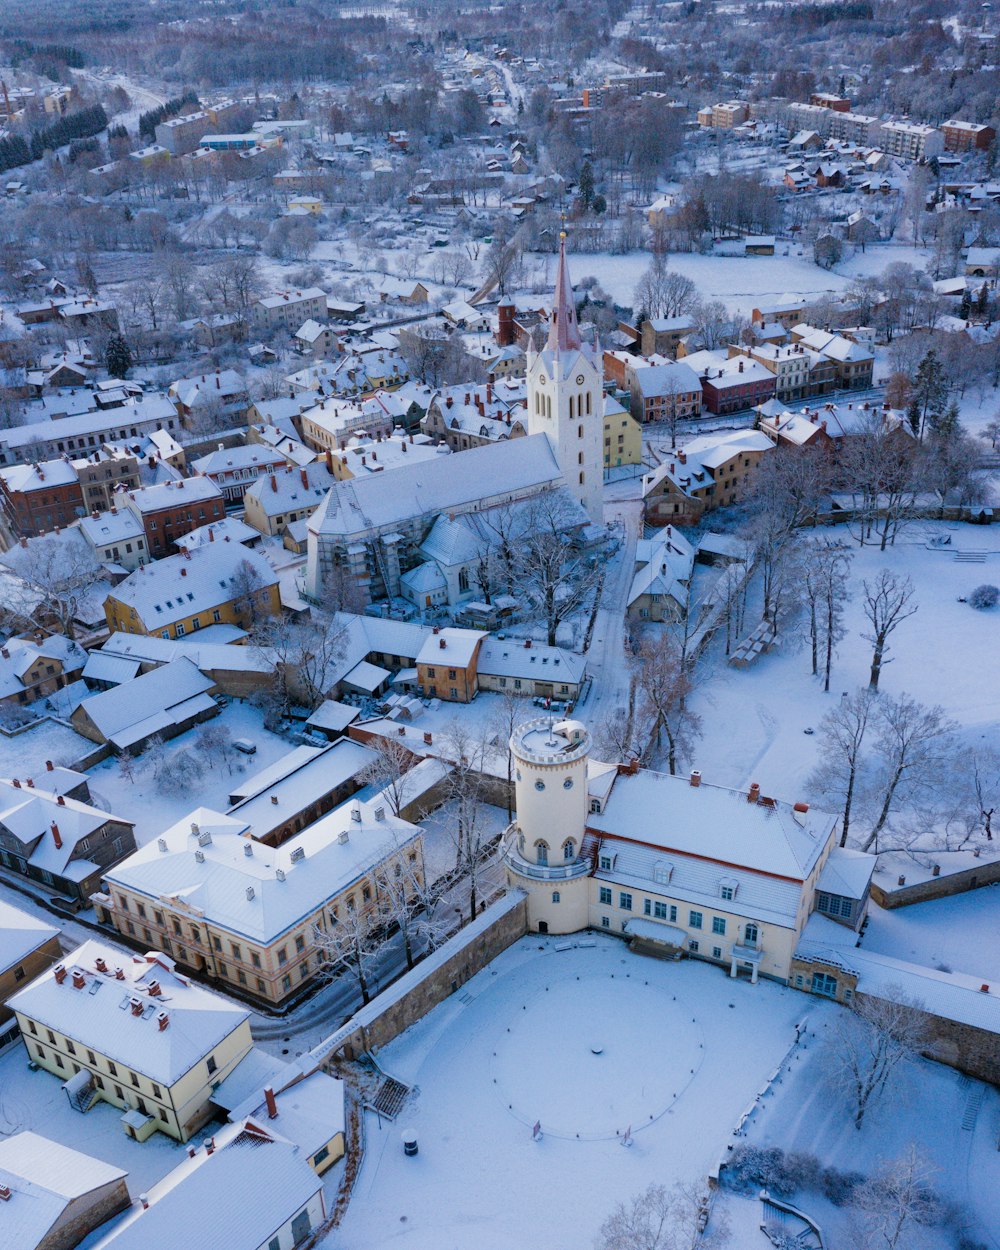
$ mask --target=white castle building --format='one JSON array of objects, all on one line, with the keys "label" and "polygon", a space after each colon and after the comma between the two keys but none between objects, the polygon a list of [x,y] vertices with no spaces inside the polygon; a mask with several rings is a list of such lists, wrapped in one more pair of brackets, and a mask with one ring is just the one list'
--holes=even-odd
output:
[{"label": "white castle building", "polygon": [[546,433],[553,444],[564,479],[595,525],[603,525],[603,432],[604,428],[603,357],[596,335],[592,344],[582,343],[565,253],[565,232],[561,237],[555,292],[547,342],[540,352],[529,348],[527,355],[528,434]]},{"label": "white castle building", "polygon": [[541,717],[522,724],[510,738],[515,764],[516,819],[506,834],[505,859],[508,883],[527,892],[529,930],[562,935],[590,928],[613,932],[649,953],[700,958],[727,968],[731,976],[765,977],[800,986],[792,961],[808,918],[814,911],[858,930],[864,917],[875,857],[836,846],[836,817],[801,803],[790,804],[763,795],[756,783],[742,791],[703,783],[699,771],[679,778],[628,765],[608,765],[590,759],[591,736],[582,722]]}]

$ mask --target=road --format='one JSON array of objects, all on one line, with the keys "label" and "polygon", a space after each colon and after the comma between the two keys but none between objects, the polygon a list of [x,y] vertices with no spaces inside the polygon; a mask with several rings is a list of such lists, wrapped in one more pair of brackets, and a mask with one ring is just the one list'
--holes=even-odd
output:
[{"label": "road", "polygon": [[103,75],[87,69],[75,69],[71,71],[76,77],[87,82],[99,91],[104,93],[118,85],[127,92],[133,103],[129,110],[112,116],[109,120],[109,126],[122,125],[133,132],[137,128],[139,116],[160,106],[165,102],[165,97],[138,85],[123,74],[109,74]]},{"label": "road", "polygon": [[605,568],[605,579],[587,658],[588,672],[592,680],[591,690],[581,710],[582,714],[592,731],[596,731],[617,707],[626,707],[629,685],[624,646],[627,598],[633,575],[636,545],[641,521],[641,504],[637,498],[605,502],[605,519],[608,524],[618,521],[624,529],[622,546]]}]

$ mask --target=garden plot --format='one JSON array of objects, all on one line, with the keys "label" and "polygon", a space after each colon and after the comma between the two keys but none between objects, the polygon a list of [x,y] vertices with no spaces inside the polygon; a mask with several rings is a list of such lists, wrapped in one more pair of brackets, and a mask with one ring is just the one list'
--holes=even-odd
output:
[{"label": "garden plot", "polygon": [[[730,980],[721,970],[691,961],[666,963],[634,955],[615,939],[594,935],[565,941],[524,938],[378,1055],[384,1069],[417,1089],[395,1123],[368,1123],[366,1158],[343,1225],[323,1243],[330,1250],[371,1250],[395,1243],[410,1250],[502,1250],[532,1244],[563,1250],[589,1245],[611,1208],[655,1182],[701,1182],[719,1158],[743,1112],[793,1045],[802,1018],[823,1019],[836,1007],[772,984]],[[415,1133],[420,1149],[415,1159],[403,1154],[400,1130]]]}]

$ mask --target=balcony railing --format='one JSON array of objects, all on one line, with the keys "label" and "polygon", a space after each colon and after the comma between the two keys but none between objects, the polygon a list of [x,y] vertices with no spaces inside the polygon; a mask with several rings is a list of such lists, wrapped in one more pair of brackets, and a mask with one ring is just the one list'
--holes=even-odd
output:
[{"label": "balcony railing", "polygon": [[515,842],[506,846],[503,855],[504,861],[515,874],[525,877],[548,882],[572,879],[588,875],[592,869],[589,861],[577,858],[571,861],[565,861],[550,865],[542,865],[531,863],[518,854]]}]

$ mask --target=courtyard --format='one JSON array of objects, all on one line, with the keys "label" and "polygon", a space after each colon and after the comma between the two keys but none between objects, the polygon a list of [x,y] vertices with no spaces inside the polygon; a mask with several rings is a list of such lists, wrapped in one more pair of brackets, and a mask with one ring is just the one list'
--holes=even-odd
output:
[{"label": "courtyard", "polygon": [[[456,1250],[473,1245],[489,1250],[532,1244],[558,1249],[588,1245],[611,1208],[653,1183],[702,1182],[731,1141],[734,1127],[777,1067],[796,1061],[796,1026],[817,1027],[836,1007],[773,984],[731,980],[719,969],[695,961],[663,962],[632,954],[621,941],[595,934],[569,940],[523,938],[378,1055],[384,1070],[415,1088],[396,1122],[368,1117],[366,1157],[344,1222],[323,1244],[367,1250],[398,1244],[412,1250]],[[417,1137],[417,1157],[403,1155],[401,1132]]]}]

